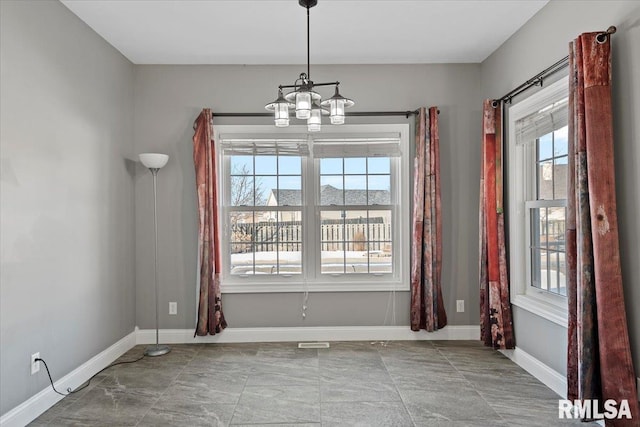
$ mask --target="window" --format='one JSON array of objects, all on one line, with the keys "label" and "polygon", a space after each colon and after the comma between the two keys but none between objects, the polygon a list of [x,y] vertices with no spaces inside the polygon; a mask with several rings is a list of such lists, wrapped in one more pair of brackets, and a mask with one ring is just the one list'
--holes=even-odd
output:
[{"label": "window", "polygon": [[408,230],[410,213],[408,207],[408,125],[348,125],[310,136],[302,128],[290,127],[286,131],[268,126],[217,126],[216,139],[220,144],[222,226],[223,234],[221,239],[223,264],[222,286],[224,292],[243,292],[369,290],[408,289]]},{"label": "window", "polygon": [[512,303],[533,312],[566,327],[566,281],[565,234],[568,162],[568,129],[567,125],[568,109],[568,87],[566,78],[543,89],[509,109],[509,200]]},{"label": "window", "polygon": [[[535,166],[536,175],[535,184],[536,190],[531,199],[526,202],[525,206],[529,218],[530,230],[530,286],[555,294],[566,296],[565,230],[568,157],[568,145],[567,132],[568,128],[566,125],[535,139],[535,149],[536,153]],[[566,97],[564,103],[566,108]]]}]

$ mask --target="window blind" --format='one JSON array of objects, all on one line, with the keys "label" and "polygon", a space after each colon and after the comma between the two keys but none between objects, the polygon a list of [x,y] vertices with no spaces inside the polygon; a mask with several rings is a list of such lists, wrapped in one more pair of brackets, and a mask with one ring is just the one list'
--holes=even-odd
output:
[{"label": "window blind", "polygon": [[517,121],[515,130],[516,140],[516,144],[521,145],[534,143],[540,137],[568,125],[568,98],[565,98]]},{"label": "window blind", "polygon": [[360,137],[354,138],[345,137],[329,138],[318,138],[313,140],[313,153],[315,158],[346,157],[400,157],[401,153],[400,146],[400,136],[396,134],[395,135],[383,136]]},{"label": "window blind", "polygon": [[224,155],[269,155],[292,156],[309,156],[309,145],[307,135],[287,135],[282,137],[256,138],[255,135],[251,136],[235,135],[219,135]]},{"label": "window blind", "polygon": [[237,135],[219,135],[224,155],[259,155],[308,156],[312,146],[314,158],[347,157],[400,157],[401,153],[400,146],[400,134],[380,134],[369,136],[358,135],[358,137],[338,136],[316,138],[310,135],[295,135],[271,136],[267,138],[260,138],[253,135]]}]

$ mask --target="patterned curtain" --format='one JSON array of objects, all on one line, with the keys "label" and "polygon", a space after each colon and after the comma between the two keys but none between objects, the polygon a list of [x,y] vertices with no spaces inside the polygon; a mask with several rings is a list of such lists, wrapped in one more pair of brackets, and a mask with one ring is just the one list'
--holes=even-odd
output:
[{"label": "patterned curtain", "polygon": [[611,81],[611,54],[610,37],[599,33],[584,33],[570,44],[569,145],[569,195],[568,204],[566,237],[569,313],[568,365],[567,373],[568,399],[613,399],[619,402],[628,398],[633,419],[607,421],[607,425],[637,425],[639,417],[635,376],[630,349],[625,309],[619,250],[616,208],[614,156],[613,149]]},{"label": "patterned curtain", "polygon": [[479,223],[480,235],[480,315],[481,337],[485,345],[498,349],[513,349],[515,345],[509,291],[504,226],[502,156],[501,119],[501,106],[494,107],[491,100],[485,100],[483,108],[483,141],[480,188],[480,219]]},{"label": "patterned curtain", "polygon": [[222,304],[220,286],[220,255],[218,221],[216,160],[215,143],[213,139],[213,131],[212,114],[210,109],[203,109],[194,124],[193,144],[199,219],[199,232],[198,236],[200,271],[199,299],[197,324],[195,334],[200,335],[215,334],[220,332],[227,326],[222,309]]},{"label": "patterned curtain", "polygon": [[441,273],[442,257],[440,179],[438,121],[438,111],[436,107],[430,107],[428,113],[425,108],[420,108],[416,121],[416,155],[414,161],[414,189],[413,234],[411,268],[411,310],[410,315],[411,329],[415,331],[422,329],[433,331],[444,327],[447,323],[441,288]]}]

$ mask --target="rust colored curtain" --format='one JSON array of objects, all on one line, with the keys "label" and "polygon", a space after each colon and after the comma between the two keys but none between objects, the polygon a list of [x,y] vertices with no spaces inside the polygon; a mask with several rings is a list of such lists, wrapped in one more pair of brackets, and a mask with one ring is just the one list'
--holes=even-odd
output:
[{"label": "rust colored curtain", "polygon": [[222,309],[222,305],[220,285],[220,269],[221,265],[219,241],[217,191],[216,155],[213,134],[212,114],[210,109],[204,109],[194,123],[193,147],[199,219],[199,231],[198,236],[200,271],[200,283],[197,324],[195,334],[200,335],[215,334],[220,332],[227,326]]},{"label": "rust colored curtain", "polygon": [[435,106],[428,109],[420,108],[416,121],[416,152],[414,163],[413,233],[411,267],[411,308],[410,315],[411,329],[415,331],[422,329],[433,331],[444,327],[447,323],[441,288],[442,243],[441,234],[441,215],[438,119],[438,111]]},{"label": "rust colored curtain", "polygon": [[569,399],[629,400],[633,420],[607,420],[605,425],[620,426],[637,426],[639,417],[635,378],[630,349],[624,301],[619,249],[616,207],[612,120],[611,77],[611,48],[609,35],[598,41],[598,33],[584,33],[570,44],[569,143],[569,171],[566,246],[569,313],[568,365],[567,374]]},{"label": "rust colored curtain", "polygon": [[481,338],[485,345],[498,349],[513,349],[515,345],[509,291],[504,226],[502,152],[501,123],[501,106],[493,107],[491,100],[485,100],[483,107],[483,132],[480,195],[480,219],[479,223],[480,235],[480,316]]}]

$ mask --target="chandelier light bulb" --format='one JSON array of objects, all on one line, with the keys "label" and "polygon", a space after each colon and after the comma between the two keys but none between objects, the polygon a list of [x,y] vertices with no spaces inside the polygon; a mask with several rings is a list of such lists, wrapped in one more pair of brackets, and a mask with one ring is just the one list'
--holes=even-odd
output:
[{"label": "chandelier light bulb", "polygon": [[309,119],[311,116],[311,96],[310,92],[306,91],[301,91],[296,94],[296,100],[295,104],[296,106],[296,118],[301,119]]},{"label": "chandelier light bulb", "polygon": [[344,111],[345,103],[343,99],[329,99],[330,113],[330,120],[331,124],[337,125],[344,124],[345,118],[345,113]]},{"label": "chandelier light bulb", "polygon": [[289,104],[285,102],[279,103],[275,106],[275,127],[287,127],[289,124]]},{"label": "chandelier light bulb", "polygon": [[319,132],[321,129],[321,115],[322,111],[319,107],[315,106],[315,107],[311,109],[309,118],[307,121],[308,128],[307,128],[309,132]]}]

